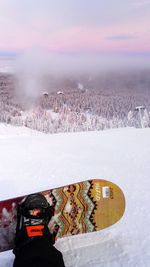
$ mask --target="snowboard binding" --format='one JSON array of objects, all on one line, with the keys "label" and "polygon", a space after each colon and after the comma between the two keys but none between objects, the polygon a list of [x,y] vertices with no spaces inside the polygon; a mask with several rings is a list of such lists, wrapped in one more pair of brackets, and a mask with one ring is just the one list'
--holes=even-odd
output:
[{"label": "snowboard binding", "polygon": [[15,250],[16,250],[21,247],[25,244],[29,242],[34,238],[40,237],[49,238],[52,244],[56,243],[55,242],[55,238],[49,231],[48,226],[49,222],[54,214],[54,210],[53,209],[49,204],[46,199],[42,194],[32,194],[28,196],[23,200],[21,204],[18,205],[17,212],[17,224],[16,229],[15,246]]}]

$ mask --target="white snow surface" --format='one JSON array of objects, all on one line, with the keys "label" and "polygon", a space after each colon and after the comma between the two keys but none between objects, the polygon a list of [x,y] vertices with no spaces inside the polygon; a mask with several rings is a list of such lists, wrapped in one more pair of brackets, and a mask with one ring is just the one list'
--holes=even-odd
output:
[{"label": "white snow surface", "polygon": [[[150,214],[149,210],[150,204],[150,128],[142,129],[126,128],[109,130],[97,132],[88,132],[46,135],[21,127],[14,127],[1,124],[0,127],[0,200],[34,192],[88,179],[95,178],[104,178],[118,184],[123,189],[126,199],[126,210],[124,216],[119,222],[107,229],[94,233],[65,238],[57,241],[55,246],[62,251],[66,267],[129,267],[146,267],[150,266]],[[12,267],[14,257],[11,251],[0,253],[0,267]]]}]

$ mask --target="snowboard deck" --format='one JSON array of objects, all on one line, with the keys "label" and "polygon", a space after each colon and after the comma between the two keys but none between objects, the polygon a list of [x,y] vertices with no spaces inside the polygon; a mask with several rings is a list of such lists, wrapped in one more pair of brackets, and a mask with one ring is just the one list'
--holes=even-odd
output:
[{"label": "snowboard deck", "polygon": [[[109,181],[104,180],[100,179],[94,179],[85,181],[61,187],[40,192],[40,193],[44,195],[50,204],[55,209],[55,213],[51,220],[49,224],[49,228],[50,232],[55,233],[57,239],[58,238],[101,230],[110,226],[117,222],[123,215],[125,208],[125,198],[123,193],[121,189],[115,184]],[[12,249],[14,245],[14,240],[17,216],[16,208],[18,203],[22,201],[25,196],[2,201],[0,201],[0,252],[7,250]]]}]

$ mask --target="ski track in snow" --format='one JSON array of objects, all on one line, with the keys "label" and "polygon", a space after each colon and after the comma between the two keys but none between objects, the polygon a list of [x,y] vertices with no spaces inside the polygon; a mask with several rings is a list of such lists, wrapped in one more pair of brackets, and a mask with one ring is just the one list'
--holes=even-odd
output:
[{"label": "ski track in snow", "polygon": [[[100,232],[65,238],[58,241],[55,246],[63,252],[66,267],[121,267],[146,267],[150,266],[150,238],[149,229],[150,215],[149,211],[150,195],[150,163],[150,128],[142,129],[126,128],[109,130],[98,132],[91,132],[60,134],[47,135],[33,131],[24,127],[14,127],[7,125],[0,124],[0,179],[1,183],[0,198],[1,200],[25,194],[84,180],[91,178],[104,178],[118,184],[124,191],[126,198],[126,210],[122,219],[114,225]],[[0,267],[12,267],[14,257],[11,251],[0,253]]]}]

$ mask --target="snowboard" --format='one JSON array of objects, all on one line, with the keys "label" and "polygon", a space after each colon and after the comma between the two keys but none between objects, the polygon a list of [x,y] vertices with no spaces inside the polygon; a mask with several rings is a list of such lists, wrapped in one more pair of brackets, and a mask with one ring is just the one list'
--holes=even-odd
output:
[{"label": "snowboard", "polygon": [[[54,209],[54,215],[51,220],[49,224],[49,228],[50,232],[55,234],[56,239],[68,236],[75,235],[97,231],[101,230],[110,226],[116,223],[122,217],[125,210],[125,198],[123,193],[121,189],[115,184],[109,181],[101,179],[93,179],[61,187],[40,192],[42,194],[46,197],[47,200]],[[21,202],[25,196],[15,198],[2,201],[0,201],[0,252],[8,250],[13,249],[14,245],[14,240],[17,217],[17,204]]]}]

